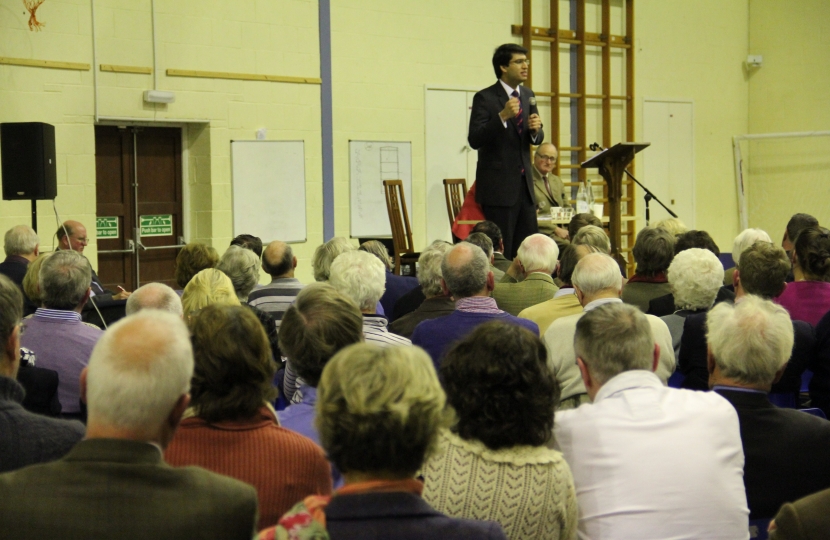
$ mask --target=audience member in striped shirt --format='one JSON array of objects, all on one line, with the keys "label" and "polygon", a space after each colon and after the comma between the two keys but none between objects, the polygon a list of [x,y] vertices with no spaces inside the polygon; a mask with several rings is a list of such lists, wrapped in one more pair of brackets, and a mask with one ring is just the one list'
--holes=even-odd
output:
[{"label": "audience member in striped shirt", "polygon": [[293,276],[298,262],[290,246],[282,241],[272,241],[264,250],[262,258],[262,269],[272,277],[271,283],[252,291],[248,296],[248,304],[272,315],[278,329],[282,318],[304,285]]},{"label": "audience member in striped shirt", "polygon": [[329,279],[329,283],[336,289],[357,303],[363,315],[363,327],[364,337],[367,342],[373,342],[382,346],[393,345],[411,345],[410,339],[393,334],[387,330],[387,319],[377,314],[376,306],[385,289],[385,268],[382,262],[372,254],[362,251],[349,251],[338,256],[332,263]]},{"label": "audience member in striped shirt", "polygon": [[59,376],[58,396],[64,417],[81,418],[80,397],[80,374],[87,365],[93,348],[103,333],[100,329],[82,322],[80,314],[90,295],[91,269],[88,261],[76,251],[62,250],[54,253],[43,261],[40,271],[40,285],[43,307],[37,309],[32,318],[26,320],[20,344],[37,354],[37,366],[57,371]]}]

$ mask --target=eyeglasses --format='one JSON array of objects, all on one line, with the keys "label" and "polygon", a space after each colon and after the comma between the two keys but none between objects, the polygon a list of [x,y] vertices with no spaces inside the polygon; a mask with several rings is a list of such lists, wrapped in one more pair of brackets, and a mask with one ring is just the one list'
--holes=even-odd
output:
[{"label": "eyeglasses", "polygon": [[528,59],[521,59],[517,60],[513,60],[509,63],[513,64],[520,65],[525,65],[529,66],[530,64],[530,60]]},{"label": "eyeglasses", "polygon": [[536,155],[539,159],[552,162],[556,162],[558,158],[558,156],[550,156],[539,154],[537,153]]},{"label": "eyeglasses", "polygon": [[87,237],[82,237],[78,238],[73,238],[76,242],[87,245],[89,241],[89,238]]}]

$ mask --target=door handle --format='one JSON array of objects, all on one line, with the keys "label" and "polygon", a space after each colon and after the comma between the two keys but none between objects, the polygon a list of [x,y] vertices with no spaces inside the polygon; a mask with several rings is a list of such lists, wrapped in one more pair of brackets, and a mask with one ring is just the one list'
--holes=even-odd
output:
[{"label": "door handle", "polygon": [[183,248],[187,245],[183,244],[179,244],[175,245],[157,246],[146,247],[142,245],[140,246],[144,250],[150,250],[173,249],[178,249]]},{"label": "door handle", "polygon": [[128,248],[120,250],[99,250],[97,254],[108,254],[129,253],[135,253],[135,249],[136,247],[134,241],[128,238]]}]

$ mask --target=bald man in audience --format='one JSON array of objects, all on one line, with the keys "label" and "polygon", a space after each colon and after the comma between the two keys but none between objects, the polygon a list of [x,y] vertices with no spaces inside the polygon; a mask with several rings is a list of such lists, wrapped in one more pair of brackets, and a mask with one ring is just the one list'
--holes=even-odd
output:
[{"label": "bald man in audience", "polygon": [[[666,387],[654,372],[660,364],[661,345],[656,342],[648,317],[632,306],[616,302],[596,307],[578,320],[573,340],[576,360],[582,381],[591,402],[573,410],[557,411],[554,428],[555,447],[561,450],[572,471],[580,513],[579,538],[606,539],[681,539],[733,540],[748,538],[748,511],[743,482],[744,459],[737,413],[724,398],[714,393],[687,391]],[[580,264],[590,259],[607,255],[588,255]]]},{"label": "bald man in audience", "polygon": [[[71,250],[83,255],[84,249],[89,243],[89,238],[86,227],[80,222],[73,220],[67,220],[60,226],[56,232],[59,250]],[[122,288],[117,294],[105,289],[101,283],[99,278],[94,270],[89,265],[92,271],[91,296],[97,296],[99,300],[123,300],[129,297],[130,293]]]},{"label": "bald man in audience", "polygon": [[518,249],[517,255],[505,275],[495,287],[493,293],[493,297],[500,309],[517,316],[523,309],[553,298],[555,294],[559,289],[554,283],[552,275],[556,270],[558,266],[559,249],[556,243],[546,235],[538,233],[529,236],[522,242]]},{"label": "bald man in audience", "polygon": [[0,275],[0,472],[15,470],[28,465],[56,460],[69,452],[74,445],[83,438],[85,430],[81,422],[53,419],[23,409],[24,389],[16,380],[20,366],[20,337],[23,296],[15,284],[4,275]]},{"label": "bald man in audience", "polygon": [[424,321],[417,325],[412,335],[412,343],[425,349],[430,355],[437,368],[452,343],[465,336],[477,326],[491,320],[501,320],[522,326],[538,335],[538,326],[533,322],[513,316],[500,309],[490,294],[494,287],[493,273],[489,269],[489,261],[481,249],[467,242],[460,242],[445,254],[441,267],[442,285],[446,293],[451,295],[455,301],[455,311],[449,315]]},{"label": "bald man in audience", "polygon": [[171,440],[190,401],[189,389],[194,367],[193,353],[188,330],[181,318],[165,312],[146,310],[112,325],[96,347],[81,380],[89,411],[86,439],[81,442],[64,458],[54,463],[34,466],[0,476],[0,519],[3,535],[12,538],[59,538],[70,539],[105,538],[175,540],[183,538],[250,540],[254,533],[257,511],[257,494],[252,486],[196,467],[172,468],[164,462],[162,452]]},{"label": "bald man in audience", "polygon": [[590,245],[571,244],[565,247],[561,256],[558,275],[563,285],[555,294],[553,298],[522,310],[517,316],[531,320],[538,325],[542,336],[552,323],[557,319],[570,315],[581,313],[583,310],[572,283],[572,276],[577,263],[586,255],[590,253],[603,253],[600,249]]},{"label": "bald man in audience", "polygon": [[278,330],[284,314],[304,285],[294,276],[297,265],[297,259],[294,255],[291,246],[281,241],[272,241],[264,250],[262,256],[262,269],[271,276],[272,280],[269,284],[254,290],[248,295],[248,304],[272,315]]},{"label": "bald man in audience", "polygon": [[[582,258],[577,264],[573,273],[572,280],[577,298],[583,308],[583,312],[556,319],[548,328],[544,334],[544,340],[548,350],[548,364],[560,385],[562,390],[559,409],[572,408],[587,402],[589,398],[578,368],[575,362],[574,339],[577,324],[584,315],[602,305],[622,303],[621,296],[622,278],[619,266],[609,255],[601,253],[591,253]],[[675,368],[675,359],[670,331],[664,321],[647,314],[646,319],[650,326],[655,340],[659,347],[659,360],[655,372],[660,381],[665,384]]]},{"label": "bald man in audience", "polygon": [[795,410],[775,407],[767,397],[773,385],[783,374],[794,344],[793,326],[788,312],[782,307],[756,296],[748,295],[735,305],[724,303],[716,305],[708,314],[708,366],[710,387],[733,405],[738,414],[745,459],[744,480],[751,519],[768,519],[774,516],[781,505],[830,487],[830,435],[830,421]]},{"label": "bald man in audience", "polygon": [[126,315],[131,315],[143,309],[154,309],[168,312],[181,317],[183,316],[183,310],[180,296],[170,287],[162,283],[153,282],[144,285],[135,290],[127,301],[126,306]]}]

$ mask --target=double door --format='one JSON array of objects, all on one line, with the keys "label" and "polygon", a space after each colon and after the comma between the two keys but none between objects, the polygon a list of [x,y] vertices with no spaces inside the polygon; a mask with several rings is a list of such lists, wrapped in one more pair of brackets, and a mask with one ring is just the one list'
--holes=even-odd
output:
[{"label": "double door", "polygon": [[176,255],[185,242],[183,236],[181,130],[177,128],[95,126],[97,215],[98,275],[105,287],[115,291],[119,284],[131,291],[147,282],[161,282],[177,289],[174,278]]}]

